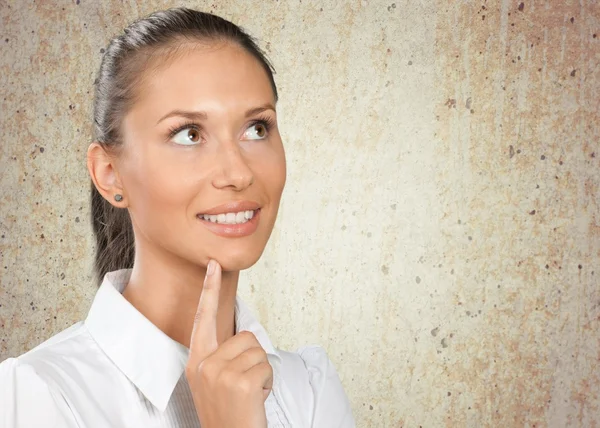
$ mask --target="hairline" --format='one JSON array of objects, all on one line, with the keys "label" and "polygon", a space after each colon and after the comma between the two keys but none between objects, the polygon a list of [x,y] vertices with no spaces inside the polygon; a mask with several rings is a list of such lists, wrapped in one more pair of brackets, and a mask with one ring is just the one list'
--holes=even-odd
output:
[{"label": "hairline", "polygon": [[[117,134],[122,141],[122,128],[125,117],[131,110],[135,104],[141,100],[145,84],[156,75],[170,66],[176,61],[196,51],[209,52],[225,48],[229,46],[236,48],[253,58],[259,64],[271,86],[271,81],[265,67],[270,67],[270,63],[264,64],[242,45],[237,41],[224,36],[207,37],[184,34],[175,37],[159,45],[146,46],[133,52],[133,57],[128,60],[127,70],[121,71],[127,73],[139,73],[138,78],[128,78],[128,91],[130,95],[127,101],[122,107],[119,118]],[[123,147],[124,140],[119,145],[109,141],[99,142],[109,154],[118,156]],[[275,106],[278,100],[276,92],[271,88]]]}]

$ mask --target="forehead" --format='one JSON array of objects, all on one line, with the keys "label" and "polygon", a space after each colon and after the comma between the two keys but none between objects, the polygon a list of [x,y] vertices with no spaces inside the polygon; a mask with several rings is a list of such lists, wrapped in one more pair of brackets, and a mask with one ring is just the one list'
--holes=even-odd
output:
[{"label": "forehead", "polygon": [[129,112],[160,117],[165,113],[174,109],[202,110],[208,112],[215,110],[232,110],[239,109],[245,111],[249,108],[268,103],[275,103],[273,91],[267,74],[260,62],[242,48],[234,44],[222,42],[208,45],[196,45],[178,50],[175,54],[158,56],[154,59],[155,63],[140,82],[136,99]]}]

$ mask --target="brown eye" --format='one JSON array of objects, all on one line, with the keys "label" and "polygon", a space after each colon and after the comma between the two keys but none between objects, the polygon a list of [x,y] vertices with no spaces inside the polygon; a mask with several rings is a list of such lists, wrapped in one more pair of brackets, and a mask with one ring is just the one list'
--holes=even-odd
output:
[{"label": "brown eye", "polygon": [[268,135],[268,131],[267,126],[263,123],[259,122],[254,124],[247,128],[244,134],[244,139],[249,140],[260,140],[265,139]]},{"label": "brown eye", "polygon": [[255,124],[256,131],[256,135],[261,138],[263,138],[265,135],[266,137],[266,130],[265,126],[261,124],[257,124],[256,126]]},{"label": "brown eye", "polygon": [[200,130],[194,127],[189,127],[184,129],[183,129],[173,136],[172,140],[176,143],[180,145],[189,145],[187,146],[195,145],[201,143],[202,138]]},{"label": "brown eye", "polygon": [[189,129],[188,132],[188,139],[192,142],[197,142],[200,140],[200,136],[199,132],[195,129]]}]

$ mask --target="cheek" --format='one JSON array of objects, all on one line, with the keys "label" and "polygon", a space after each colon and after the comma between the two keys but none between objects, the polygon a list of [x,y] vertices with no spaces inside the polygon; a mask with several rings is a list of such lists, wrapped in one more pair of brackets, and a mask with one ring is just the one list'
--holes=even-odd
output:
[{"label": "cheek", "polygon": [[275,162],[273,174],[275,179],[274,184],[279,193],[280,197],[286,182],[287,167],[284,148],[280,140],[279,145],[279,149],[277,153],[277,162]]},{"label": "cheek", "polygon": [[286,160],[283,146],[280,140],[276,140],[273,144],[255,148],[253,150],[249,150],[253,173],[263,184],[269,193],[271,198],[279,199],[284,187],[286,179]]},{"label": "cheek", "polygon": [[285,157],[283,157],[281,162],[277,164],[273,172],[274,179],[273,182],[274,191],[278,193],[278,200],[280,199],[285,185],[286,179],[286,166]]},{"label": "cheek", "polygon": [[154,149],[144,151],[134,158],[126,170],[126,175],[123,179],[128,194],[132,203],[131,209],[146,213],[153,215],[165,213],[171,209],[184,207],[191,201],[198,190],[198,185],[204,178],[198,175],[202,168],[202,163],[194,156],[176,156],[169,150]]}]

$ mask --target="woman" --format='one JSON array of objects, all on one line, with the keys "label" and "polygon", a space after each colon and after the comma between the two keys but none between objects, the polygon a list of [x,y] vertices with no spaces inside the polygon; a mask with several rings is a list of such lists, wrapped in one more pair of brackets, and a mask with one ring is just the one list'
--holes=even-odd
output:
[{"label": "woman", "polygon": [[262,253],[274,225],[285,180],[285,157],[276,119],[277,92],[271,66],[251,37],[233,24],[219,17],[187,9],[170,9],[135,22],[110,43],[104,55],[97,80],[94,108],[95,140],[88,149],[87,165],[92,179],[92,221],[97,242],[96,267],[101,284],[86,320],[72,326],[21,357],[5,360],[0,366],[0,426],[5,427],[302,427],[354,427],[349,404],[333,366],[321,347],[306,347],[293,354],[273,348],[266,332],[236,296],[239,271],[253,265]]}]

